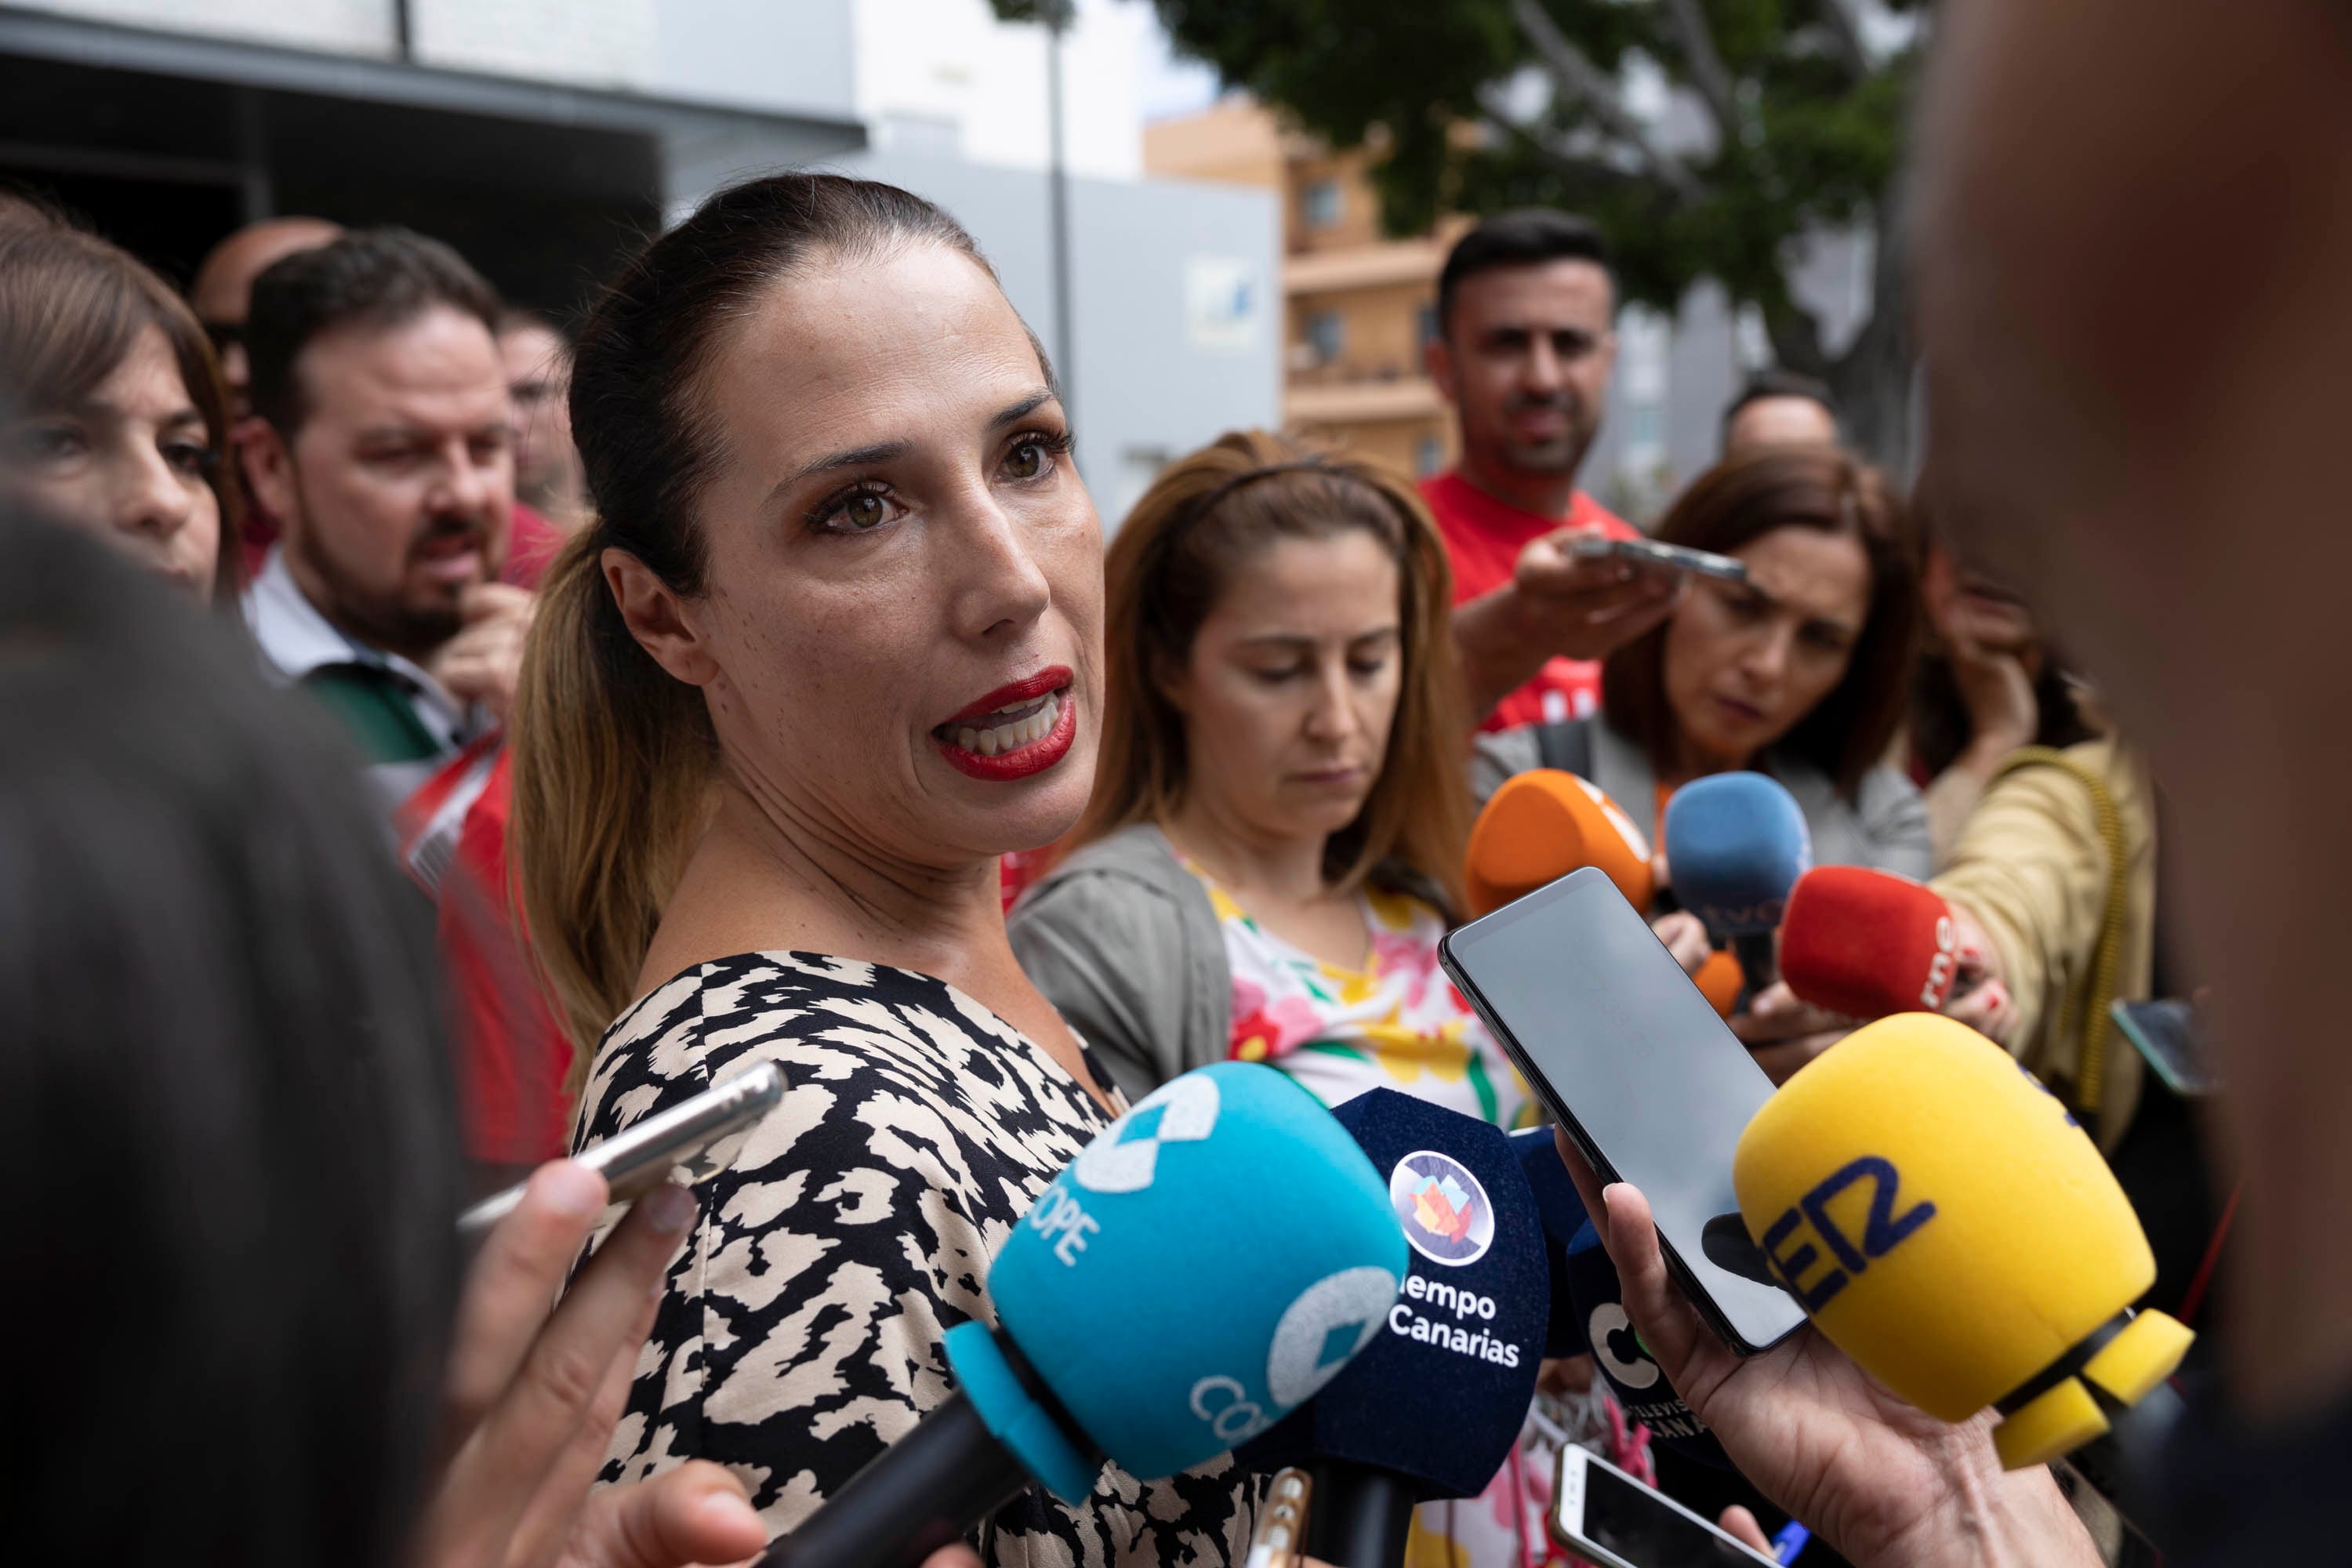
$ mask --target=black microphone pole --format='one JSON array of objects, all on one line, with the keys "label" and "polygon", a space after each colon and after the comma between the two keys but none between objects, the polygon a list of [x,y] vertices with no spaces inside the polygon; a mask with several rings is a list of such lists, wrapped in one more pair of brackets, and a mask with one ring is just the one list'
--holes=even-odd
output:
[{"label": "black microphone pole", "polygon": [[923,1417],[907,1435],[859,1471],[793,1532],[775,1541],[755,1568],[914,1568],[932,1552],[960,1539],[973,1521],[989,1517],[1024,1489],[1030,1479],[1019,1462],[990,1434],[971,1400],[960,1391]]},{"label": "black microphone pole", "polygon": [[1402,1568],[1415,1501],[1410,1483],[1391,1472],[1344,1459],[1317,1458],[1305,1462],[1313,1488],[1304,1540],[1306,1553],[1339,1568]]}]

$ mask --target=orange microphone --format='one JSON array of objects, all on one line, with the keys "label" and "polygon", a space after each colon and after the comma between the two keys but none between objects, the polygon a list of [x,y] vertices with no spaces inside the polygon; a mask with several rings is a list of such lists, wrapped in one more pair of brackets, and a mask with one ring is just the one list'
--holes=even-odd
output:
[{"label": "orange microphone", "polygon": [[1473,828],[1465,858],[1465,890],[1472,916],[1482,916],[1572,871],[1589,867],[1602,870],[1636,910],[1647,910],[1655,893],[1649,845],[1629,816],[1600,789],[1572,773],[1538,768],[1512,776],[1493,793]]}]

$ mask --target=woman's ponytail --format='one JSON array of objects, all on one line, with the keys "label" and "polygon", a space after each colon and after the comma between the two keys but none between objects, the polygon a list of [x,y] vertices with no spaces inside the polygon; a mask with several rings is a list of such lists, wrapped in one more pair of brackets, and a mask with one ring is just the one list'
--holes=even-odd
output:
[{"label": "woman's ponytail", "polygon": [[512,856],[527,931],[575,1050],[567,1089],[575,1094],[585,1080],[595,1045],[607,1025],[627,1005],[658,921],[706,809],[716,763],[715,742],[701,693],[666,673],[631,636],[602,575],[603,529],[592,525],[567,543],[541,588],[511,725],[513,768]]}]

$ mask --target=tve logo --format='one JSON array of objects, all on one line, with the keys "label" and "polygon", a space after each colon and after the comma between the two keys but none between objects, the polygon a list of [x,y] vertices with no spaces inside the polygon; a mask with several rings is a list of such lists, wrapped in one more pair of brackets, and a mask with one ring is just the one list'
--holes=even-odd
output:
[{"label": "tve logo", "polygon": [[1200,1141],[1208,1138],[1216,1124],[1221,1102],[1215,1079],[1202,1073],[1190,1073],[1172,1079],[1138,1103],[1116,1123],[1087,1146],[1069,1168],[1076,1184],[1096,1193],[1133,1193],[1150,1188],[1155,1177],[1159,1150],[1165,1143]]},{"label": "tve logo", "polygon": [[[1845,1286],[1850,1276],[1864,1273],[1871,1261],[1883,1258],[1937,1215],[1934,1203],[1922,1200],[1898,1215],[1899,1172],[1889,1160],[1867,1154],[1851,1162],[1818,1184],[1765,1231],[1760,1245],[1772,1268],[1809,1313],[1816,1313]],[[1849,1236],[1829,1212],[1829,1205],[1850,1188],[1867,1180],[1872,1185],[1859,1238]],[[1809,1227],[1835,1261],[1807,1286],[1805,1277],[1824,1258],[1810,1239],[1788,1248],[1801,1226]]]},{"label": "tve logo", "polygon": [[1948,914],[1937,917],[1934,933],[1937,950],[1930,961],[1927,975],[1920,994],[1920,1005],[1923,1011],[1940,1011],[1956,973],[1957,933],[1953,920]]}]

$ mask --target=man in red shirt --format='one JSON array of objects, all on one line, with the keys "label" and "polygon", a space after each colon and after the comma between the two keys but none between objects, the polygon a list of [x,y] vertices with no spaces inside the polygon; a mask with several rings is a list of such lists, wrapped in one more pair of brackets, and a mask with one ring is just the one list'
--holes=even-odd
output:
[{"label": "man in red shirt", "polygon": [[1601,237],[1588,223],[1558,211],[1528,208],[1486,219],[1455,244],[1438,279],[1437,332],[1425,349],[1428,372],[1458,416],[1460,458],[1456,468],[1424,482],[1423,492],[1446,541],[1455,579],[1455,630],[1476,711],[1489,729],[1588,715],[1599,703],[1599,658],[1657,624],[1671,610],[1678,586],[1673,577],[1570,556],[1569,543],[1580,532],[1633,538],[1635,531],[1576,487],[1576,476],[1597,432],[1615,353],[1613,286]]}]

